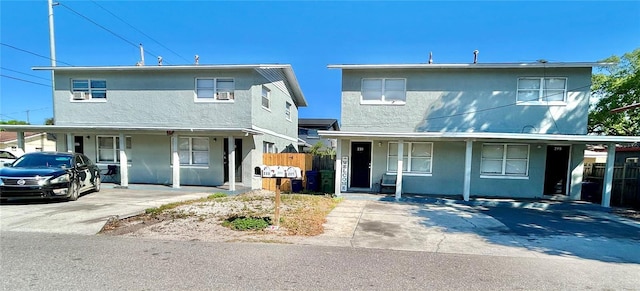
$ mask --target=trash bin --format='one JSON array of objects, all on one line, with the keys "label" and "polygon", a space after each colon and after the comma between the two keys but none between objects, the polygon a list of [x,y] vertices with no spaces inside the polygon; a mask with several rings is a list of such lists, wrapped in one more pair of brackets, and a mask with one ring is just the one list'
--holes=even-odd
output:
[{"label": "trash bin", "polygon": [[320,184],[319,183],[319,173],[316,171],[306,171],[306,190],[316,192],[318,193]]},{"label": "trash bin", "polygon": [[302,188],[303,181],[298,179],[293,179],[291,180],[291,184],[292,192],[295,193],[299,193],[301,192],[303,187]]},{"label": "trash bin", "polygon": [[602,198],[601,195],[602,195],[600,191],[600,185],[598,182],[584,181],[586,182],[582,182],[582,187],[581,200],[588,201],[594,203],[601,203]]},{"label": "trash bin", "polygon": [[320,171],[321,187],[321,191],[325,193],[333,193],[335,184],[334,183],[334,176],[335,172],[330,170],[322,170]]}]

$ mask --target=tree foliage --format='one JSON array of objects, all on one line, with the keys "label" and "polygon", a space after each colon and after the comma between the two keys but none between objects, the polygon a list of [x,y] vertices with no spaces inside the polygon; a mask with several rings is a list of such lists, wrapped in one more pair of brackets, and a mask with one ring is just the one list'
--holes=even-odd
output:
[{"label": "tree foliage", "polygon": [[640,47],[631,52],[625,53],[621,58],[615,55],[601,61],[606,62],[612,62],[617,64],[611,67],[603,68],[603,73],[597,73],[592,76],[592,94],[598,101],[592,105],[589,113],[588,128],[589,132],[608,135],[640,135],[640,108],[636,108],[612,114],[610,110],[634,104],[640,103]]},{"label": "tree foliage", "polygon": [[54,125],[55,123],[54,118],[52,117],[50,118],[46,118],[45,121],[45,125]]},{"label": "tree foliage", "polygon": [[24,121],[14,120],[8,120],[6,121],[0,121],[0,124],[9,125],[28,125],[30,124]]}]

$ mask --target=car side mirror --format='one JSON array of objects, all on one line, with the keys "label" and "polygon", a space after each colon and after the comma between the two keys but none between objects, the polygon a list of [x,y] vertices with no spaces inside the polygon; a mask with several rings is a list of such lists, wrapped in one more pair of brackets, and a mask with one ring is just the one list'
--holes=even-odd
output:
[{"label": "car side mirror", "polygon": [[4,165],[2,166],[7,167],[11,167],[12,165],[12,163],[4,163]]}]

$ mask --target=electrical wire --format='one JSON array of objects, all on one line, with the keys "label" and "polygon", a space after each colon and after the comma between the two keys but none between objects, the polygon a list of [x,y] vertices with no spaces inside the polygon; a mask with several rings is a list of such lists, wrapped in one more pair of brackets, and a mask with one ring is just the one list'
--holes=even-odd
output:
[{"label": "electrical wire", "polygon": [[52,87],[51,85],[35,82],[19,78],[6,75],[2,74],[0,74],[0,76],[7,78],[8,78],[20,81],[34,84],[42,86],[51,87]]},{"label": "electrical wire", "polygon": [[136,31],[140,33],[159,45],[161,46],[170,52],[189,63],[190,61],[174,51],[169,48],[161,43],[142,31],[138,29],[132,25],[109,10],[104,7],[93,0],[90,1],[94,3],[94,4],[102,9],[114,17],[127,25]]},{"label": "electrical wire", "polygon": [[47,80],[47,81],[51,81],[51,79],[42,77],[36,75],[25,73],[15,70],[3,67],[0,66],[0,69],[3,70],[10,71],[16,73],[25,75],[40,79]]},{"label": "electrical wire", "polygon": [[[47,59],[48,60],[52,60],[50,57],[44,56],[30,51],[13,46],[5,43],[1,43],[0,41],[0,45],[2,45],[13,49],[27,53],[33,55],[43,58]],[[66,65],[72,66],[74,66],[70,64],[57,59],[54,61],[62,63]]]},{"label": "electrical wire", "polygon": [[[80,13],[66,5],[62,3],[59,3],[59,5],[65,8],[84,19],[104,30],[108,32],[114,36],[120,39],[138,49],[138,45],[122,36],[109,29],[102,25],[101,25],[88,17]],[[148,55],[155,57],[160,55],[154,53],[149,50],[145,50],[145,53],[150,54]],[[169,64],[169,62],[163,61],[167,64]]]}]

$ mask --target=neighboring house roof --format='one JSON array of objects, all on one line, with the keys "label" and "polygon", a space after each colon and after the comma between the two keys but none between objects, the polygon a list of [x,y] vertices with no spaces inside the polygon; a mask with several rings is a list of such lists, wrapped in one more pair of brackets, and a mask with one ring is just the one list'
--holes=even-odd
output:
[{"label": "neighboring house roof", "polygon": [[640,152],[640,147],[617,147],[615,151],[618,152]]},{"label": "neighboring house roof", "polygon": [[[0,131],[0,143],[4,143],[16,141],[17,139],[17,132],[14,132]],[[25,138],[37,136],[45,134],[46,133],[32,132],[24,132],[24,136]]]},{"label": "neighboring house roof", "polygon": [[298,118],[298,127],[302,128],[319,129],[327,130],[331,129],[336,130],[340,130],[339,125],[337,119],[310,118]]},{"label": "neighboring house roof", "polygon": [[490,69],[497,68],[502,69],[525,68],[580,68],[603,67],[608,67],[614,65],[613,63],[593,62],[534,62],[530,63],[467,63],[445,64],[430,64],[426,63],[410,64],[340,64],[328,65],[328,68],[333,69]]},{"label": "neighboring house roof", "polygon": [[56,67],[33,67],[34,70],[42,70],[65,71],[71,72],[86,71],[166,71],[179,71],[202,70],[223,70],[252,69],[257,71],[267,78],[271,74],[263,72],[275,69],[282,70],[287,83],[289,84],[291,93],[293,94],[292,98],[298,107],[306,107],[308,104],[303,94],[294,72],[292,66],[288,64],[230,64],[226,65],[178,65],[148,66],[100,66]]}]

